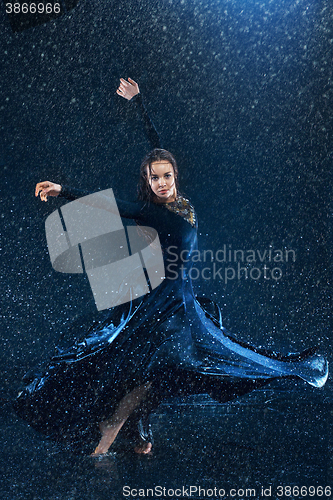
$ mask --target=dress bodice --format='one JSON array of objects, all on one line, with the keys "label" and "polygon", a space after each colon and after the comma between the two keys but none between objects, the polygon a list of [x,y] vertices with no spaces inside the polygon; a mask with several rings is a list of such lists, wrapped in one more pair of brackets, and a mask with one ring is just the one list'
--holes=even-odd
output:
[{"label": "dress bodice", "polygon": [[171,211],[182,217],[194,227],[196,227],[196,216],[193,205],[190,202],[190,201],[181,195],[179,195],[174,202],[168,203],[164,206]]}]

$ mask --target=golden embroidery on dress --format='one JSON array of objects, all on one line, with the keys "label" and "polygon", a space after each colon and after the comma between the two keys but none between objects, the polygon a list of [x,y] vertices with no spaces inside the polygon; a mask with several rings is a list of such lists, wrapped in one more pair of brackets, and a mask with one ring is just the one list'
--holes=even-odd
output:
[{"label": "golden embroidery on dress", "polygon": [[195,227],[196,223],[196,217],[194,209],[192,205],[189,200],[180,195],[176,199],[174,202],[163,204],[167,209],[173,212],[182,217],[194,227]]}]

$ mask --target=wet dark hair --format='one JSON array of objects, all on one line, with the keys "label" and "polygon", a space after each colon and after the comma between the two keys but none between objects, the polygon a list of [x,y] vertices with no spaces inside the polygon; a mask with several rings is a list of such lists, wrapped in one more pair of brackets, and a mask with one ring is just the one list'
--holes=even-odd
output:
[{"label": "wet dark hair", "polygon": [[177,191],[178,193],[178,169],[176,161],[173,155],[169,151],[162,149],[156,148],[147,154],[144,158],[141,164],[140,169],[140,175],[138,184],[137,188],[138,194],[138,200],[149,202],[152,202],[156,196],[152,190],[149,182],[149,178],[151,175],[151,165],[153,162],[162,161],[164,160],[168,162],[172,165],[174,171],[175,183]]}]

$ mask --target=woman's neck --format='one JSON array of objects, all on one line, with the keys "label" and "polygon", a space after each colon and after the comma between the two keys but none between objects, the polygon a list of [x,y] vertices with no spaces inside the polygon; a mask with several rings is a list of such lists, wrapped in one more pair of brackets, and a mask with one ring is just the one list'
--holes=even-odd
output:
[{"label": "woman's neck", "polygon": [[178,194],[176,190],[175,192],[170,198],[166,199],[162,199],[158,197],[155,194],[153,201],[154,203],[159,204],[168,204],[173,202],[177,200]]}]

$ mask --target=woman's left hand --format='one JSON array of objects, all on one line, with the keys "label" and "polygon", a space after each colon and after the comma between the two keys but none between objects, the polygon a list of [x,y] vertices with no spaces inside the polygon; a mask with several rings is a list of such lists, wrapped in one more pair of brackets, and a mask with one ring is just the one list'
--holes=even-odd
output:
[{"label": "woman's left hand", "polygon": [[129,100],[136,95],[140,93],[139,87],[137,83],[129,77],[127,81],[121,78],[120,80],[120,84],[116,92],[118,95],[128,100]]}]

